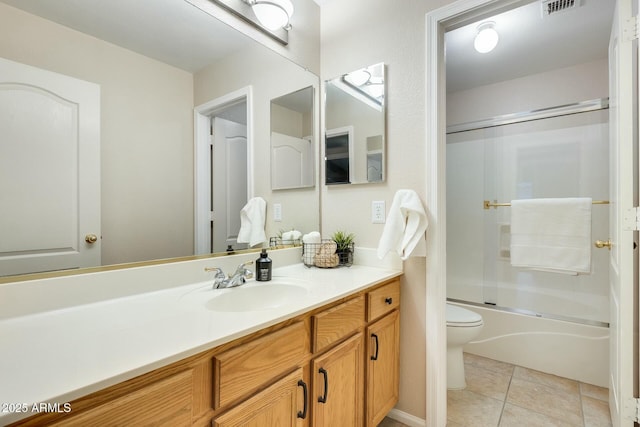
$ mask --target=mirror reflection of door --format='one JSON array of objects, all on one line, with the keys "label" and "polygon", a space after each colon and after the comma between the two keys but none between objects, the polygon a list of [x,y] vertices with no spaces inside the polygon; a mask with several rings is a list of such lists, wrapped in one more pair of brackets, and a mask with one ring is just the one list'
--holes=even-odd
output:
[{"label": "mirror reflection of door", "polygon": [[195,155],[195,227],[194,231],[195,255],[225,252],[230,245],[234,249],[244,249],[246,245],[237,245],[237,235],[240,229],[240,212],[252,195],[253,170],[249,167],[252,154],[252,104],[251,87],[245,87],[195,107],[195,124],[194,133]]},{"label": "mirror reflection of door", "polygon": [[353,169],[354,156],[350,153],[353,153],[353,143],[354,139],[352,126],[326,130],[325,153],[325,171],[326,175],[325,182],[327,185],[332,184],[344,184],[353,182]]},{"label": "mirror reflection of door", "polygon": [[0,276],[95,266],[101,264],[100,194],[100,87],[92,83],[0,58]]},{"label": "mirror reflection of door", "polygon": [[211,156],[212,184],[211,182],[212,195],[211,238],[212,252],[222,252],[229,248],[240,249],[246,248],[247,244],[237,244],[237,238],[240,227],[240,212],[247,202],[247,132],[246,125],[216,116],[212,118],[212,127],[213,131]]},{"label": "mirror reflection of door", "polygon": [[271,136],[271,190],[278,190],[310,187],[314,186],[315,159],[314,150],[314,88],[310,86],[271,100],[270,116]]}]

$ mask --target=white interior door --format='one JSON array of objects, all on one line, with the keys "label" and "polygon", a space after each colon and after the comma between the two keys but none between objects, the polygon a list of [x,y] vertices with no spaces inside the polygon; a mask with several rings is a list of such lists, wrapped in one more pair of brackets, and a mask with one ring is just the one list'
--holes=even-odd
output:
[{"label": "white interior door", "polygon": [[100,265],[100,87],[95,84],[0,58],[0,275],[20,274]]},{"label": "white interior door", "polygon": [[613,426],[632,426],[636,415],[636,405],[634,397],[634,379],[638,376],[636,354],[637,342],[633,336],[637,328],[634,318],[637,278],[634,272],[634,263],[637,257],[633,242],[637,237],[634,206],[638,206],[634,183],[638,182],[633,157],[634,149],[637,145],[637,118],[633,115],[638,96],[634,91],[634,81],[637,77],[637,67],[633,60],[637,42],[629,36],[632,22],[632,0],[618,0],[609,48],[610,86],[610,219],[610,237],[612,245],[610,253],[610,396],[609,400]]},{"label": "white interior door", "polygon": [[311,164],[312,145],[311,140],[303,138],[299,138],[275,132],[271,132],[271,179],[272,189],[281,189],[305,187],[312,185],[313,173],[314,168]]},{"label": "white interior door", "polygon": [[[237,242],[237,236],[240,229],[240,212],[247,202],[247,126],[217,117],[213,117],[212,176],[212,198],[213,202],[212,229],[212,252],[222,252],[231,244],[235,249],[241,248]],[[242,248],[247,246],[243,243]]]}]

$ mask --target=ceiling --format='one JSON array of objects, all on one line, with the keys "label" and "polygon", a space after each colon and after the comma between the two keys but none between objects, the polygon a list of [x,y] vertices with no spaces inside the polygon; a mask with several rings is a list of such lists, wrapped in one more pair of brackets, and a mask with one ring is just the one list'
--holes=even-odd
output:
[{"label": "ceiling", "polygon": [[0,0],[1,2],[133,51],[188,71],[195,72],[218,59],[256,42],[184,0]]},{"label": "ceiling", "polygon": [[[493,20],[500,35],[500,43],[491,53],[479,54],[472,48],[478,22],[446,33],[447,90],[452,92],[587,62],[606,57],[614,4],[613,0],[581,0],[581,7],[542,18],[541,0],[536,0],[527,5],[481,21]],[[183,0],[0,0],[7,4],[191,72],[196,72],[217,59],[256,42]],[[321,6],[332,0],[313,0]]]},{"label": "ceiling", "polygon": [[[537,0],[526,5],[446,33],[447,92],[452,92],[556,69],[606,58],[615,2],[611,0],[581,0],[579,7],[543,17],[541,1]],[[493,21],[500,37],[497,47],[491,52],[484,54],[476,52],[472,46],[478,24],[486,21]]]}]

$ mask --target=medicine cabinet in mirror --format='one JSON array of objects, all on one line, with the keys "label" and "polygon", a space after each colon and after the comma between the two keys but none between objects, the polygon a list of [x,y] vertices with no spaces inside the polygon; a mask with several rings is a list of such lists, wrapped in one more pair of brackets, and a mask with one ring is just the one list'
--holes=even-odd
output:
[{"label": "medicine cabinet in mirror", "polygon": [[325,82],[325,181],[326,185],[343,184],[377,183],[385,181],[385,67],[383,62],[336,77]]},{"label": "medicine cabinet in mirror", "polygon": [[315,157],[316,143],[314,120],[314,90],[311,86],[271,100],[271,184],[273,190],[301,188],[314,186]]}]

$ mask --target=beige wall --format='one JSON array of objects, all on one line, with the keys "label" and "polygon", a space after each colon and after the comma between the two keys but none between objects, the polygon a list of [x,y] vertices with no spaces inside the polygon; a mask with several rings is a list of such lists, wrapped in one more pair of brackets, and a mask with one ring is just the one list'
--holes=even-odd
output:
[{"label": "beige wall", "polygon": [[[357,245],[376,248],[384,225],[371,223],[371,201],[385,200],[388,211],[396,190],[405,188],[414,189],[425,200],[426,182],[425,165],[426,161],[425,142],[425,13],[452,1],[444,0],[353,0],[348,2],[332,1],[321,8],[321,79],[327,80],[340,74],[380,62],[386,63],[387,91],[386,103],[387,109],[387,181],[383,184],[322,187],[322,229],[325,236],[338,229],[355,233]],[[400,400],[396,408],[422,419],[426,417],[425,352],[425,258],[412,258],[404,263],[405,274],[402,282],[401,355]]]},{"label": "beige wall", "polygon": [[485,119],[502,115],[530,111],[537,109],[553,107],[594,99],[608,97],[608,58],[603,58],[599,60],[528,76],[520,78],[447,94],[447,124],[456,124]]},{"label": "beige wall", "polygon": [[189,73],[5,5],[0,3],[0,56],[12,60],[99,84],[101,88],[102,259],[105,264],[187,255],[193,253],[193,112],[193,76]]},{"label": "beige wall", "polygon": [[[200,105],[249,85],[252,85],[254,130],[254,142],[253,146],[255,191],[254,196],[259,196],[267,200],[267,217],[266,228],[267,236],[275,236],[282,230],[286,231],[295,228],[304,233],[319,229],[319,187],[276,191],[271,191],[270,156],[270,118],[271,100],[306,87],[313,86],[317,100],[319,83],[318,77],[283,57],[271,51],[256,46],[212,64],[194,75],[194,92],[196,105]],[[280,203],[282,207],[282,222],[273,222],[273,203]]]}]

